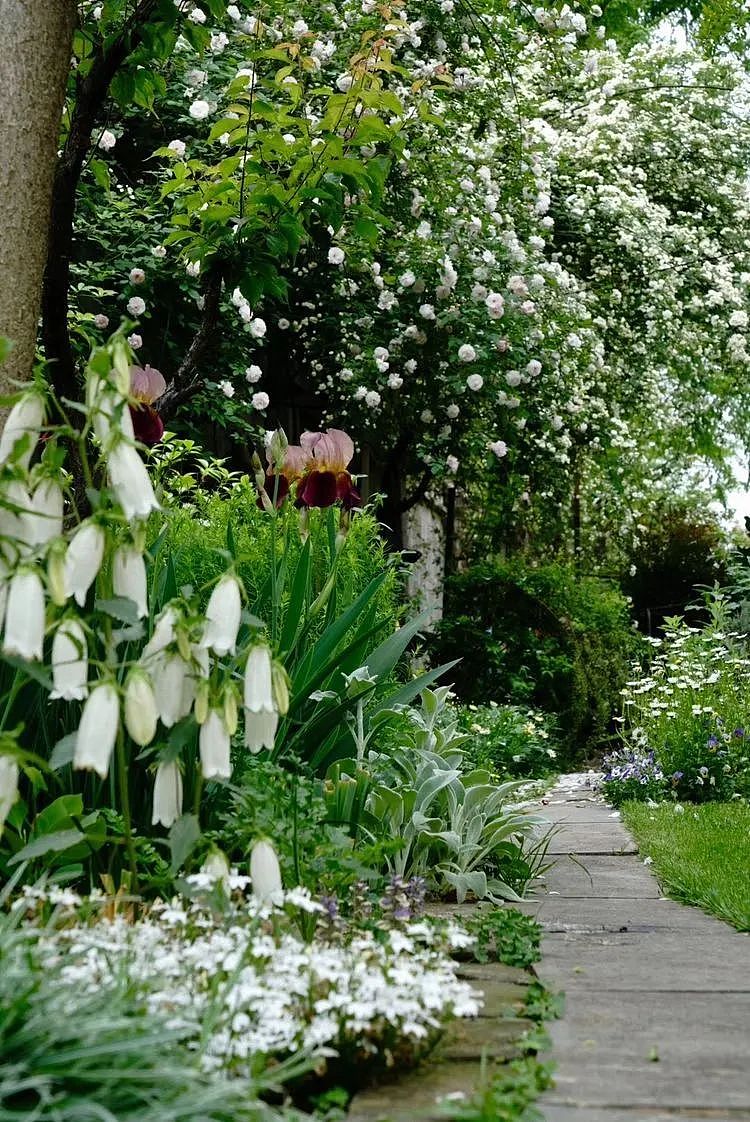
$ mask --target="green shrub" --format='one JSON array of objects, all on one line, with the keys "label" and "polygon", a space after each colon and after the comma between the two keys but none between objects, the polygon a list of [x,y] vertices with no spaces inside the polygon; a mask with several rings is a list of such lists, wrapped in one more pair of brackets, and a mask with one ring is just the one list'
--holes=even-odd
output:
[{"label": "green shrub", "polygon": [[519,705],[533,705],[557,716],[567,751],[571,754],[597,748],[610,738],[612,716],[619,708],[619,695],[628,674],[630,661],[641,645],[631,626],[626,599],[616,587],[598,578],[581,576],[568,566],[552,563],[534,568],[510,562],[482,564],[449,579],[446,591],[446,613],[431,647],[436,661],[465,658],[452,673],[457,694],[463,701],[484,704],[491,700]]},{"label": "green shrub", "polygon": [[462,706],[457,709],[459,725],[470,738],[464,747],[465,757],[474,767],[485,768],[502,775],[527,778],[540,778],[555,770],[559,744],[559,735],[550,716],[538,710],[520,706],[491,704]]},{"label": "green shrub", "polygon": [[687,500],[656,503],[650,510],[647,525],[641,527],[639,541],[630,558],[632,565],[623,582],[624,591],[632,598],[634,615],[643,631],[652,634],[661,630],[666,618],[683,613],[698,597],[700,588],[712,585],[723,577],[725,564],[720,552],[724,533],[718,518],[704,507],[700,509]]}]

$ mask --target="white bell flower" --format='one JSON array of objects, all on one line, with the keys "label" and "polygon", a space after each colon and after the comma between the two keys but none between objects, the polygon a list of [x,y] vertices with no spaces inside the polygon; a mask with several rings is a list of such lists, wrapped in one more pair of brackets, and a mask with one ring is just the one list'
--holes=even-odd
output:
[{"label": "white bell flower", "polygon": [[182,777],[176,760],[165,763],[159,763],[157,767],[154,786],[153,803],[152,825],[160,824],[169,829],[180,816],[182,812],[183,790]]},{"label": "white bell flower", "polygon": [[16,573],[10,581],[6,609],[3,649],[6,654],[13,654],[28,660],[38,660],[42,659],[45,624],[45,604],[43,584],[37,572],[23,569]]},{"label": "white bell flower", "polygon": [[60,536],[63,530],[63,493],[58,481],[46,477],[37,486],[30,501],[28,512],[21,517],[25,528],[24,538],[29,544],[35,546],[45,545],[54,538]]},{"label": "white bell flower", "polygon": [[101,526],[94,522],[89,521],[81,524],[69,544],[65,559],[65,583],[67,596],[73,595],[79,606],[84,607],[89,589],[97,577],[103,560],[105,544],[105,535]]},{"label": "white bell flower", "polygon": [[52,645],[52,670],[54,687],[50,694],[50,699],[79,700],[85,699],[88,693],[88,652],[86,638],[83,628],[77,620],[69,618],[64,620],[56,630]]},{"label": "white bell flower", "polygon": [[245,714],[244,741],[246,747],[254,754],[265,748],[273,749],[278,724],[279,716],[276,711],[263,711],[255,713],[246,709]]},{"label": "white bell flower", "polygon": [[114,554],[113,563],[113,589],[116,596],[130,600],[136,605],[138,617],[143,618],[148,615],[148,598],[147,577],[145,563],[141,552],[131,545],[126,545],[118,548]]},{"label": "white bell flower", "polygon": [[281,903],[283,899],[283,887],[280,866],[273,844],[265,840],[258,840],[252,847],[250,858],[250,872],[253,894],[261,903]]},{"label": "white bell flower", "polygon": [[205,779],[218,778],[228,779],[231,775],[230,748],[230,736],[223,719],[217,710],[211,709],[206,720],[200,728],[199,739],[199,746],[202,774]]},{"label": "white bell flower", "polygon": [[233,575],[227,574],[217,583],[212,592],[205,613],[205,625],[200,643],[201,647],[211,649],[218,655],[235,654],[236,643],[241,617],[241,595],[239,583]]},{"label": "white bell flower", "polygon": [[229,883],[231,872],[229,862],[225,854],[219,848],[213,847],[207,856],[201,868],[201,872],[213,881],[219,881],[228,891],[230,887]]},{"label": "white bell flower", "polygon": [[142,671],[135,669],[130,674],[126,683],[124,699],[124,718],[127,731],[134,742],[142,747],[149,745],[156,734],[158,715],[154,691],[149,677]]},{"label": "white bell flower", "polygon": [[152,636],[143,648],[141,659],[144,664],[155,658],[176,640],[176,625],[178,618],[177,610],[170,605],[161,612],[157,619]]},{"label": "white bell flower", "polygon": [[192,700],[185,711],[186,685],[189,668],[179,654],[175,652],[156,659],[153,666],[153,684],[156,707],[162,722],[168,729],[189,713]]},{"label": "white bell flower", "polygon": [[148,517],[151,511],[159,509],[148,472],[136,448],[131,444],[121,440],[117,442],[108,454],[107,461],[111,484],[117,498],[128,520]]},{"label": "white bell flower", "polygon": [[19,768],[15,759],[3,753],[0,757],[0,835],[5,821],[17,798],[18,793]]},{"label": "white bell flower", "polygon": [[31,507],[31,500],[27,489],[20,480],[13,479],[4,483],[0,489],[0,548],[3,554],[11,564],[17,563],[20,555],[28,551],[24,548],[34,542],[29,517]]},{"label": "white bell flower", "polygon": [[263,747],[272,749],[278,723],[278,712],[274,698],[271,653],[267,645],[260,643],[251,649],[246,663],[244,679],[245,743],[250,751],[257,752]]},{"label": "white bell flower", "polygon": [[272,685],[272,662],[270,648],[264,644],[258,644],[251,648],[246,663],[244,679],[244,702],[245,708],[254,713],[263,712],[270,712],[275,710]]},{"label": "white bell flower", "polygon": [[94,770],[102,779],[106,778],[117,735],[119,723],[119,698],[114,685],[110,682],[102,682],[93,688],[85,704],[77,733],[73,764],[76,770]]},{"label": "white bell flower", "polygon": [[131,413],[125,397],[115,392],[113,387],[97,376],[92,376],[87,383],[86,399],[95,435],[103,445],[116,425],[117,432],[130,442],[134,442],[135,438]]},{"label": "white bell flower", "polygon": [[16,443],[26,436],[30,438],[23,453],[19,455],[18,462],[24,469],[28,469],[29,462],[36,446],[44,417],[44,404],[41,395],[34,389],[23,395],[10,411],[0,438],[0,465],[6,463],[12,456]]}]

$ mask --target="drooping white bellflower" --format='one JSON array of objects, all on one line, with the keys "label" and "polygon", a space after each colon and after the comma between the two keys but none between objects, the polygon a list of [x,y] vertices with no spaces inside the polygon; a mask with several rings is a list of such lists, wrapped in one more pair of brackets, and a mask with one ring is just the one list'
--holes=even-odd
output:
[{"label": "drooping white bellflower", "polygon": [[145,618],[148,614],[147,576],[145,564],[142,554],[134,546],[124,545],[116,550],[113,560],[113,589],[116,596],[125,598],[136,604],[138,618]]},{"label": "drooping white bellflower", "polygon": [[138,452],[134,446],[124,441],[118,441],[108,454],[107,460],[110,478],[113,489],[128,521],[138,518],[143,519],[159,507],[148,472]]},{"label": "drooping white bellflower", "polygon": [[202,774],[205,779],[218,778],[228,779],[231,775],[230,748],[230,736],[223,718],[217,710],[211,708],[205,721],[200,729],[199,738],[199,746]]},{"label": "drooping white bellflower", "polygon": [[1,834],[6,819],[17,798],[18,791],[19,768],[15,758],[3,753],[0,757],[0,832]]},{"label": "drooping white bellflower", "polygon": [[45,625],[45,606],[43,585],[38,573],[32,570],[22,569],[13,576],[10,582],[6,607],[3,649],[7,654],[13,654],[28,660],[41,660],[43,653],[43,645]]},{"label": "drooping white bellflower", "polygon": [[52,646],[52,670],[54,687],[50,694],[50,699],[77,700],[84,700],[88,693],[88,655],[86,637],[81,624],[75,619],[69,618],[64,620],[56,630]]},{"label": "drooping white bellflower", "polygon": [[73,765],[76,770],[94,770],[102,779],[106,778],[117,735],[119,720],[119,701],[117,691],[111,682],[106,681],[94,686],[84,706],[76,738]]},{"label": "drooping white bellflower", "polygon": [[13,455],[16,443],[26,438],[23,452],[19,453],[17,461],[24,469],[28,469],[29,462],[37,443],[44,416],[44,404],[40,394],[34,390],[24,394],[10,411],[0,438],[0,465],[6,463]]},{"label": "drooping white bellflower", "polygon": [[181,772],[176,761],[158,763],[156,772],[153,797],[153,804],[152,825],[160,824],[169,829],[182,814],[183,788]]},{"label": "drooping white bellflower", "polygon": [[272,748],[278,723],[278,715],[273,693],[271,652],[266,644],[258,644],[251,649],[246,663],[244,679],[245,743],[250,751],[257,752],[264,748]]},{"label": "drooping white bellflower", "polygon": [[241,616],[241,595],[238,581],[233,575],[227,574],[217,583],[212,592],[205,613],[205,624],[200,646],[211,649],[218,655],[234,654]]},{"label": "drooping white bellflower", "polygon": [[274,847],[269,841],[261,839],[255,842],[252,848],[250,859],[250,872],[253,895],[263,903],[277,903],[283,900],[283,887],[280,866]]},{"label": "drooping white bellflower", "polygon": [[69,544],[65,559],[65,582],[67,595],[74,597],[79,606],[84,607],[89,589],[98,575],[103,560],[105,544],[105,536],[103,528],[95,522],[88,521],[81,524]]}]

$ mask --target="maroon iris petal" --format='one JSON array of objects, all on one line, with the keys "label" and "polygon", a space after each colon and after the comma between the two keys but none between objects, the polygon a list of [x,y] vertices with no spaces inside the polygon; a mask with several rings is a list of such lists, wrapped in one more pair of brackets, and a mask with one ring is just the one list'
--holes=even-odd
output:
[{"label": "maroon iris petal", "polygon": [[337,497],[342,503],[344,510],[350,510],[356,507],[361,507],[362,503],[361,497],[354,486],[352,479],[348,472],[341,472],[337,479]]},{"label": "maroon iris petal", "polygon": [[[274,501],[277,508],[281,506],[289,493],[290,487],[289,481],[285,475],[281,474],[276,475],[267,473],[265,477],[264,489],[271,500]],[[257,504],[260,509],[264,509],[262,498],[259,496],[257,500]]]},{"label": "maroon iris petal", "polygon": [[312,471],[299,483],[297,495],[299,501],[305,506],[325,508],[331,506],[337,499],[338,495],[337,476],[331,471]]},{"label": "maroon iris petal", "polygon": [[164,424],[158,413],[149,405],[143,403],[137,406],[130,406],[130,410],[132,419],[135,439],[150,447],[158,443],[163,435],[164,431]]}]

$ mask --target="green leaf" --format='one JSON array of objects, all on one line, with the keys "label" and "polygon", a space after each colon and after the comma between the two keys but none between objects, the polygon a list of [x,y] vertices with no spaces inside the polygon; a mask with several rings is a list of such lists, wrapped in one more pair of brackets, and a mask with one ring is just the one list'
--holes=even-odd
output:
[{"label": "green leaf", "polygon": [[116,597],[109,599],[97,599],[94,606],[96,610],[108,615],[120,622],[133,626],[137,624],[139,619],[137,605],[130,599],[123,597]]},{"label": "green leaf", "polygon": [[198,818],[192,814],[185,814],[176,820],[170,829],[169,840],[171,855],[171,871],[174,876],[183,865],[201,838],[201,832]]},{"label": "green leaf", "polygon": [[97,159],[92,159],[89,166],[97,185],[109,192],[111,187],[111,179],[108,165],[103,160]]},{"label": "green leaf", "polygon": [[44,835],[29,843],[9,860],[8,865],[12,866],[21,862],[53,852],[61,852],[72,848],[84,840],[85,835],[78,828],[72,828],[53,833]]},{"label": "green leaf", "polygon": [[289,600],[286,609],[280,643],[280,650],[284,652],[291,649],[300,625],[303,621],[308,594],[311,565],[311,539],[307,538],[298,560],[291,588]]},{"label": "green leaf", "polygon": [[69,764],[73,761],[77,737],[77,732],[73,732],[61,738],[55,745],[49,760],[49,765],[52,770],[56,771]]}]

